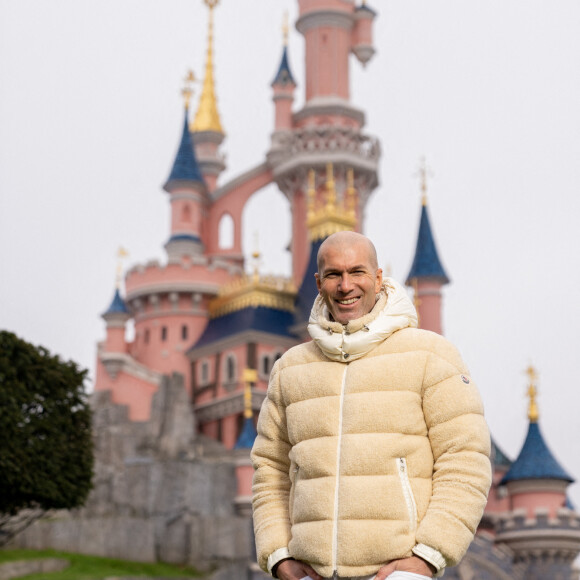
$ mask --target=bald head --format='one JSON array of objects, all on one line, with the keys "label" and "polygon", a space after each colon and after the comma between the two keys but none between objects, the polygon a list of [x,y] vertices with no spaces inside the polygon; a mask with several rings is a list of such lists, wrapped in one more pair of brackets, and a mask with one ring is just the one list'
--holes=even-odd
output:
[{"label": "bald head", "polygon": [[336,250],[359,249],[366,254],[369,264],[374,270],[378,270],[378,262],[376,248],[369,238],[359,233],[351,231],[342,231],[331,235],[321,244],[317,256],[317,261],[318,273],[320,274],[324,264],[325,254],[331,249]]},{"label": "bald head", "polygon": [[369,313],[375,305],[377,295],[381,288],[382,282],[382,270],[378,268],[378,263],[375,247],[367,237],[358,233],[347,231],[332,234],[321,244],[318,254],[318,272],[315,276],[319,293],[326,303],[331,319],[344,325]]}]

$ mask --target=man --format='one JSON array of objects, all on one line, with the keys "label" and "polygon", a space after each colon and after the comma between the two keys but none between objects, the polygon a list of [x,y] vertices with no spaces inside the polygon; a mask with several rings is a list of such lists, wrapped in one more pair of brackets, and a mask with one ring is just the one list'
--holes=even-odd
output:
[{"label": "man", "polygon": [[478,392],[454,346],[435,333],[417,329],[416,312],[404,289],[391,279],[383,280],[373,244],[364,235],[342,231],[327,238],[319,249],[317,283],[319,294],[313,306],[308,328],[313,341],[290,349],[274,366],[258,424],[258,435],[251,453],[255,470],[253,493],[254,523],[259,565],[280,580],[365,577],[388,578],[429,578],[442,575],[446,565],[457,564],[467,549],[483,512],[491,479],[489,456],[490,440]]}]

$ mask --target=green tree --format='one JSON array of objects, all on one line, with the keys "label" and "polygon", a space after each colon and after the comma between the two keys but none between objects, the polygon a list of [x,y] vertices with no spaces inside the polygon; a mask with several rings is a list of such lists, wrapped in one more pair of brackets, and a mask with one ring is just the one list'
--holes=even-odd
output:
[{"label": "green tree", "polygon": [[30,519],[34,520],[47,510],[79,507],[84,503],[91,488],[93,464],[93,449],[91,427],[91,412],[84,386],[87,371],[79,368],[73,361],[64,362],[57,356],[51,355],[44,347],[37,347],[6,331],[0,331],[0,545],[15,535]]}]

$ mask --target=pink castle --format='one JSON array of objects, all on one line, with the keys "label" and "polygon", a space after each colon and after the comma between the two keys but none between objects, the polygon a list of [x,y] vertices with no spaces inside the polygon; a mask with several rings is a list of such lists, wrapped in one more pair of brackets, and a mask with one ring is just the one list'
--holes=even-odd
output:
[{"label": "pink castle", "polygon": [[[298,111],[292,109],[297,84],[291,71],[286,43],[271,87],[275,122],[267,157],[231,181],[221,184],[219,178],[226,165],[220,149],[225,136],[219,116],[214,84],[213,21],[215,2],[209,2],[209,35],[203,87],[195,115],[190,115],[190,90],[186,86],[183,130],[174,163],[164,187],[171,207],[171,223],[164,265],[155,261],[133,266],[125,275],[125,297],[118,288],[105,314],[106,338],[98,347],[95,390],[110,392],[112,402],[127,406],[130,421],[148,421],[152,400],[164,375],[182,374],[200,433],[221,442],[227,450],[238,450],[238,509],[248,511],[252,473],[248,451],[255,436],[255,422],[266,392],[269,373],[274,361],[288,348],[306,339],[306,322],[316,290],[313,276],[317,249],[327,235],[343,229],[362,231],[366,203],[376,186],[380,152],[379,140],[365,132],[365,113],[350,102],[349,60],[351,52],[364,67],[373,55],[372,25],[377,13],[363,2],[357,6],[354,0],[299,0],[299,16],[295,26],[305,41],[305,105]],[[572,480],[555,459],[539,431],[534,379],[530,374],[530,430],[520,456],[512,464],[494,443],[494,484],[481,529],[464,562],[446,574],[452,578],[575,578],[571,564],[580,550],[580,520],[567,503],[566,489]],[[255,266],[247,274],[242,251],[242,212],[251,195],[274,182],[290,202],[292,218],[292,272],[289,278],[262,275]],[[416,252],[406,283],[412,289],[422,328],[442,333],[442,286],[450,282],[438,255],[429,218],[425,179]],[[126,340],[126,325],[131,319],[135,327],[134,340]]]}]

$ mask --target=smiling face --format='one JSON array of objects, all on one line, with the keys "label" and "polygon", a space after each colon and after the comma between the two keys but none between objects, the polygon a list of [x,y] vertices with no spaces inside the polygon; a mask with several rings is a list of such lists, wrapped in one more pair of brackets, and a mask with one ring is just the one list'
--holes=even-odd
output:
[{"label": "smiling face", "polygon": [[317,286],[320,294],[323,298],[333,319],[343,325],[364,315],[371,311],[375,304],[377,294],[380,290],[382,282],[382,270],[377,267],[376,253],[372,244],[365,236],[351,232],[340,232],[329,237],[320,247],[318,258],[318,272],[316,276]]}]

